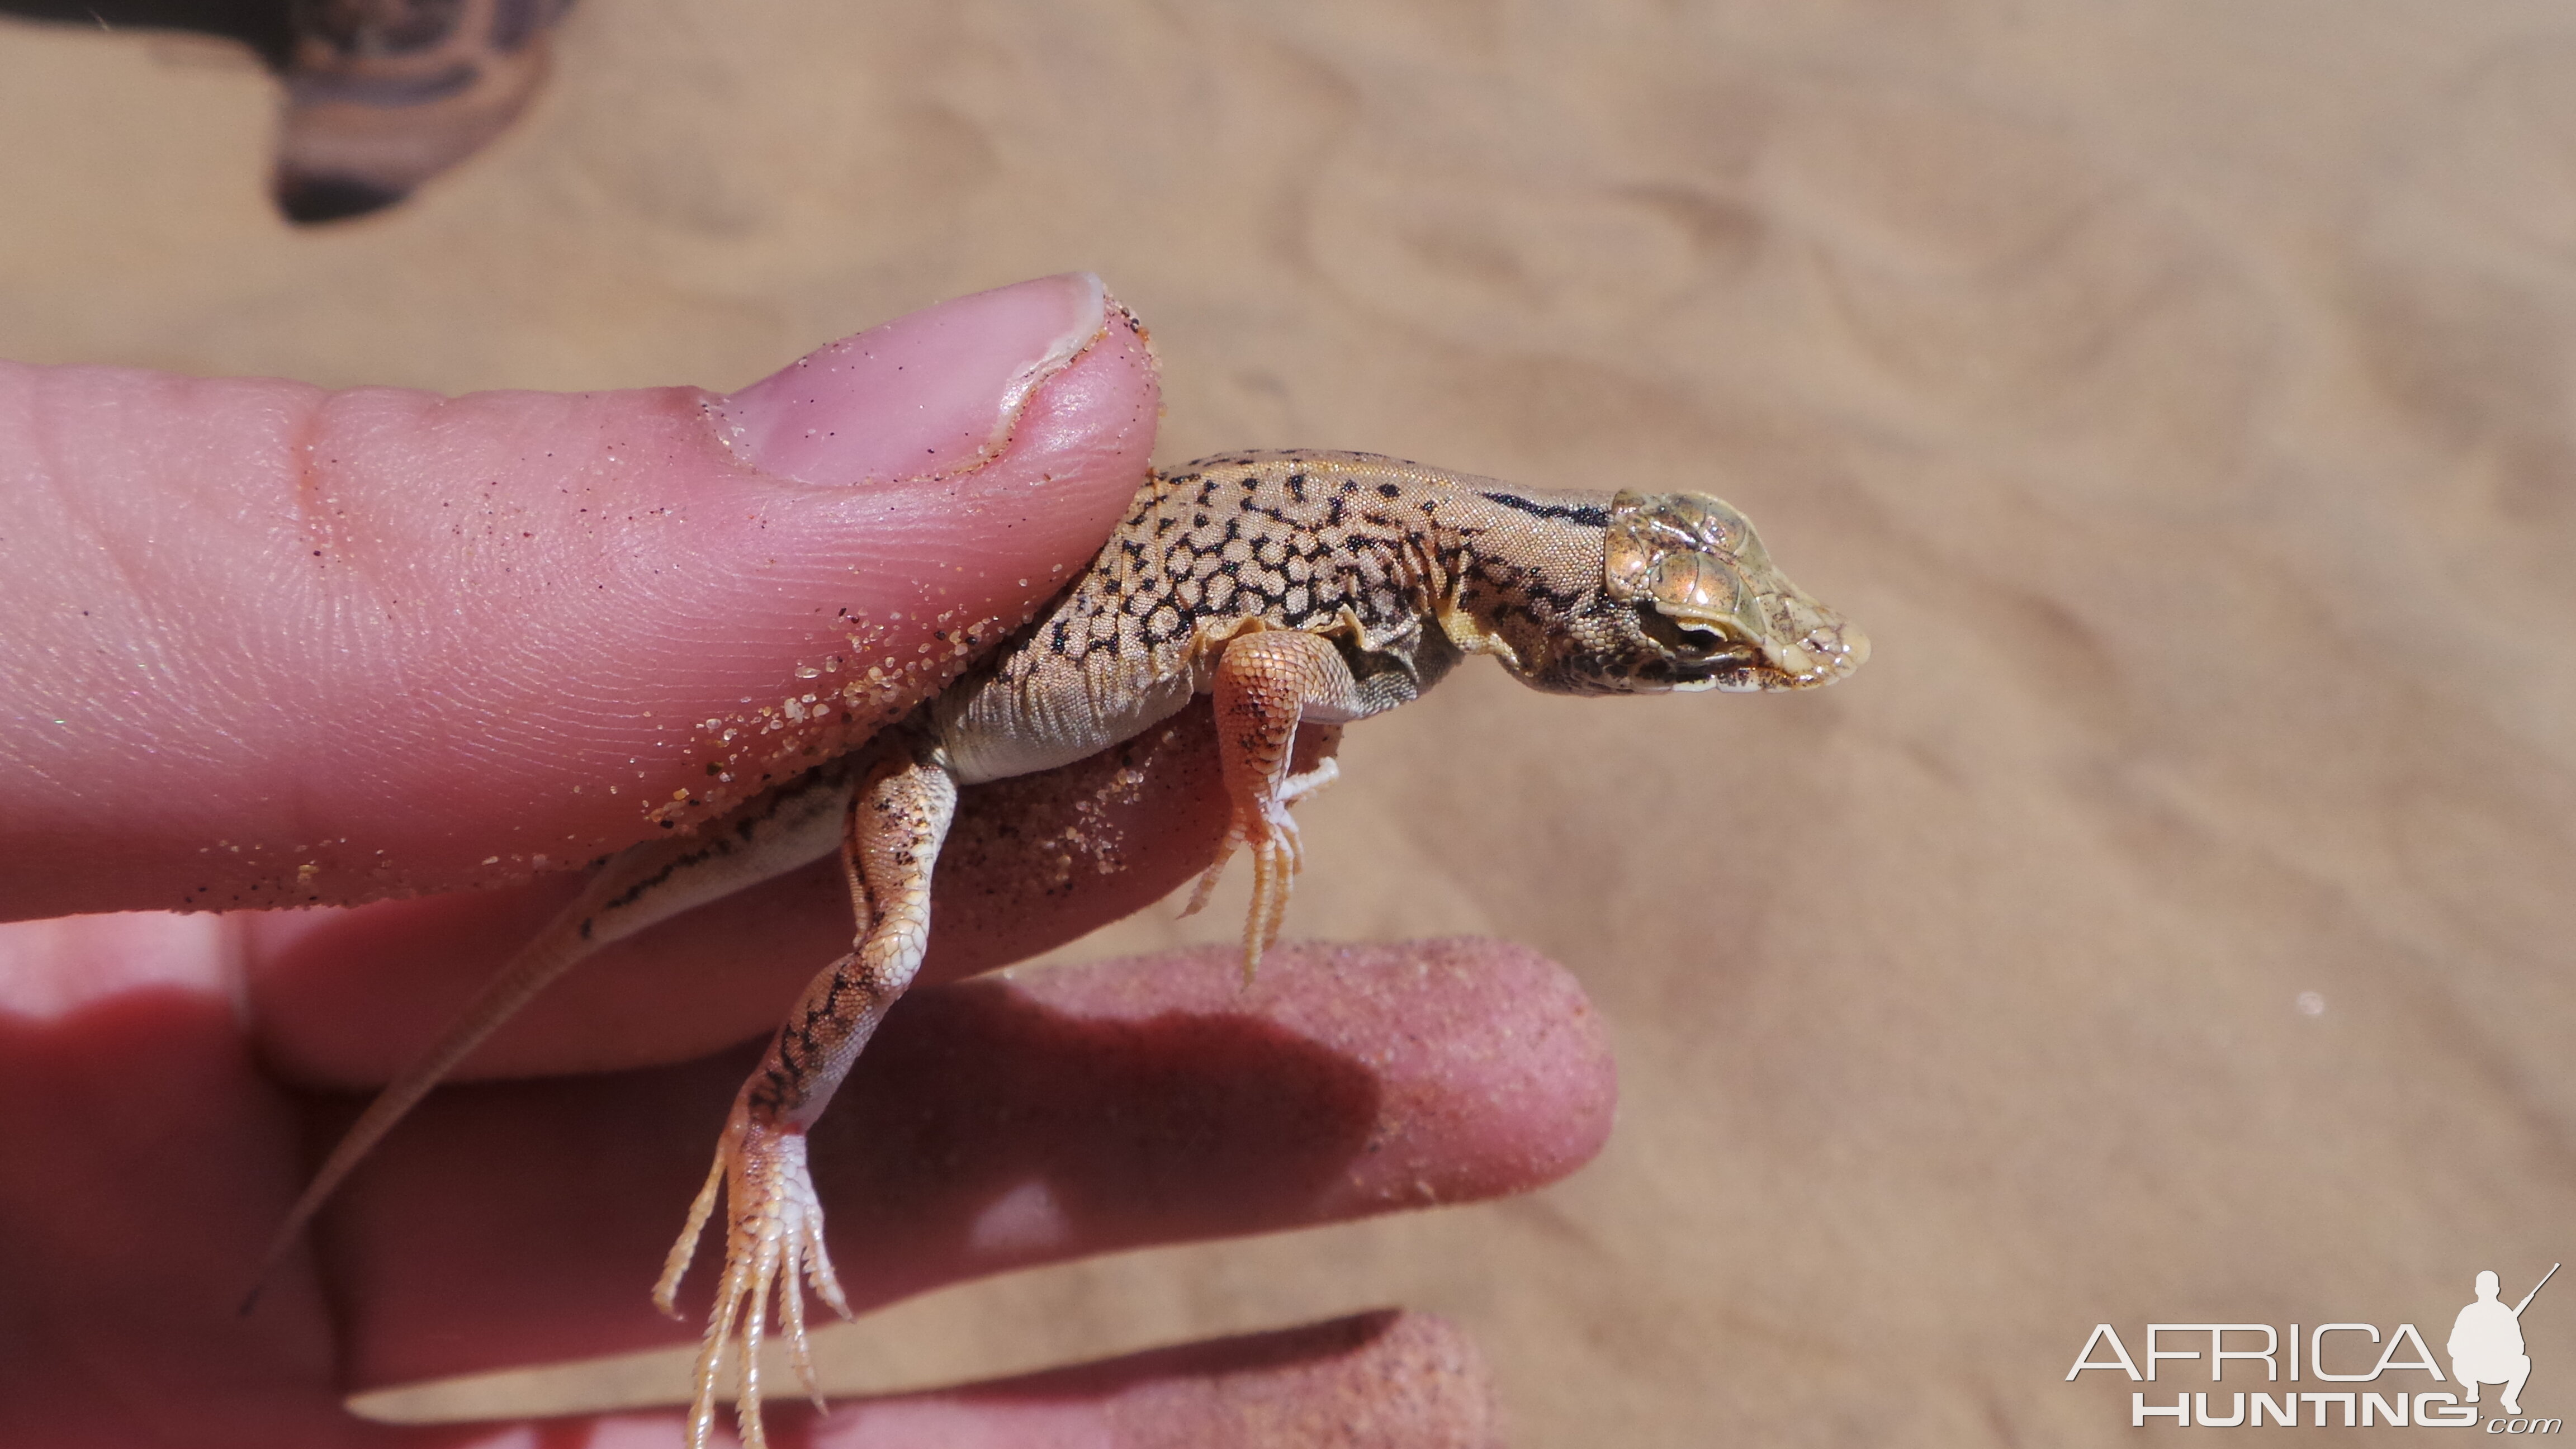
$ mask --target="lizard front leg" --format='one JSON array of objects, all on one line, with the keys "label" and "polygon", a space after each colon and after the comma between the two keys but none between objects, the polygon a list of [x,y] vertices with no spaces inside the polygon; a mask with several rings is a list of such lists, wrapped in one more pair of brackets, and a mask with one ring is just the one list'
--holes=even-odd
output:
[{"label": "lizard front leg", "polygon": [[887,1010],[911,982],[927,950],[932,872],[956,808],[957,782],[922,739],[906,730],[872,748],[852,797],[842,856],[860,929],[852,952],[813,978],[734,1102],[710,1173],[653,1294],[658,1307],[675,1317],[677,1288],[721,1193],[727,1202],[726,1265],[696,1367],[689,1442],[696,1449],[708,1444],[723,1353],[738,1333],[742,1349],[737,1420],[746,1449],[763,1447],[758,1359],[773,1287],[798,1376],[819,1410],[823,1407],[810,1364],[800,1276],[839,1314],[851,1316],[825,1248],[822,1211],[805,1162],[806,1130],[818,1118]]},{"label": "lizard front leg", "polygon": [[1261,956],[1279,932],[1296,873],[1302,868],[1302,841],[1288,804],[1337,779],[1337,765],[1330,757],[1305,774],[1290,774],[1299,721],[1311,713],[1319,720],[1339,722],[1368,712],[1347,662],[1329,639],[1307,631],[1274,629],[1240,634],[1227,643],[1216,667],[1211,692],[1218,733],[1221,774],[1232,810],[1228,833],[1182,914],[1202,909],[1235,848],[1249,846],[1254,858],[1254,891],[1244,938],[1245,982],[1252,980]]}]

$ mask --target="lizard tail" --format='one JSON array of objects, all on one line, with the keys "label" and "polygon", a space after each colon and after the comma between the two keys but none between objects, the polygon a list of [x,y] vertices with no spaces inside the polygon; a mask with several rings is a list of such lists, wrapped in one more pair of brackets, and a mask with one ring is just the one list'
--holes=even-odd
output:
[{"label": "lizard tail", "polygon": [[443,1078],[538,993],[598,947],[583,929],[597,909],[596,885],[554,919],[500,973],[488,981],[427,1052],[386,1086],[346,1131],[287,1214],[263,1256],[258,1274],[238,1311],[249,1314],[277,1268],[322,1207],[358,1164]]},{"label": "lizard tail", "polygon": [[662,838],[612,856],[580,894],[482,988],[430,1049],[383,1089],[337,1144],[290,1211],[270,1245],[240,1312],[248,1314],[277,1267],[330,1196],[374,1146],[449,1072],[546,986],[600,948],[675,915],[830,854],[840,841],[850,804],[853,765],[861,753],[819,768],[750,802],[691,837]]}]

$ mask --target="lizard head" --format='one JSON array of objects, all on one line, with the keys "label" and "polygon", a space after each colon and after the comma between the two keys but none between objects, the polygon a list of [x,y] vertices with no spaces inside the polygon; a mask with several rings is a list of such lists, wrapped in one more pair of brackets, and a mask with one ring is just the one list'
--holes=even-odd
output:
[{"label": "lizard head", "polygon": [[1801,591],[1774,567],[1748,519],[1721,499],[1698,493],[1643,494],[1623,491],[1613,497],[1604,534],[1597,592],[1536,651],[1523,651],[1516,673],[1540,689],[1579,694],[1798,689],[1833,683],[1853,672],[1869,655],[1867,636],[1834,611]]}]

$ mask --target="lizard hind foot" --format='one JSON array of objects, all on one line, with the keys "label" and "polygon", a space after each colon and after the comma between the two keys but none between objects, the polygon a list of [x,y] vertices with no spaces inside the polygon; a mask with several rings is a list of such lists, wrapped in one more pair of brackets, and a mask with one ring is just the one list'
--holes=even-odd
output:
[{"label": "lizard hind foot", "polygon": [[666,1315],[677,1317],[676,1292],[721,1192],[727,1202],[726,1263],[695,1368],[688,1441],[692,1449],[708,1446],[726,1349],[738,1339],[740,1346],[737,1424],[744,1449],[764,1449],[759,1354],[768,1332],[768,1306],[774,1291],[797,1378],[819,1414],[826,1407],[811,1364],[803,1301],[804,1284],[845,1319],[852,1315],[825,1248],[822,1211],[807,1169],[805,1134],[750,1124],[739,1105],[719,1148],[716,1161],[654,1290],[654,1302]]}]

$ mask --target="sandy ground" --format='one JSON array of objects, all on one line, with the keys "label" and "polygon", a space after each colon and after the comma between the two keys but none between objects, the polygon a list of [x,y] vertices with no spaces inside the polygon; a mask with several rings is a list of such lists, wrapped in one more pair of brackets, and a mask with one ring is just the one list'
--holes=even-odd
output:
[{"label": "sandy ground", "polygon": [[[2519,1288],[2575,1248],[2572,936],[2576,898],[2576,17],[2550,3],[1661,4],[772,3],[758,27],[681,0],[591,0],[563,33],[558,81],[516,133],[398,213],[324,233],[291,233],[261,198],[274,99],[264,76],[214,45],[0,22],[0,354],[449,389],[742,383],[808,346],[941,297],[1069,267],[1097,268],[1154,326],[1170,402],[1162,458],[1274,443],[1367,448],[1536,483],[1717,490],[1749,511],[1798,581],[1867,625],[1877,657],[1851,684],[1795,699],[1544,700],[1482,667],[1348,740],[1345,783],[1306,811],[1313,862],[1289,929],[1344,939],[1484,930],[1527,940],[1576,969],[1613,1026],[1624,1083],[1618,1135],[1585,1173],[1521,1201],[1030,1274],[910,1304],[834,1340],[832,1382],[846,1390],[923,1382],[1399,1301],[1451,1314],[1481,1340],[1522,1445],[2125,1443],[2132,1385],[2114,1371],[2062,1381],[2097,1321],[2142,1353],[2146,1322],[2417,1323],[2436,1346],[2481,1267]],[[671,1393],[681,1372],[669,1358],[479,1386],[487,1408]],[[2535,1412],[2576,1412],[2576,1287],[2528,1314]],[[1232,902],[1184,931],[1166,909],[1074,948],[1087,956],[1231,933]]]}]

